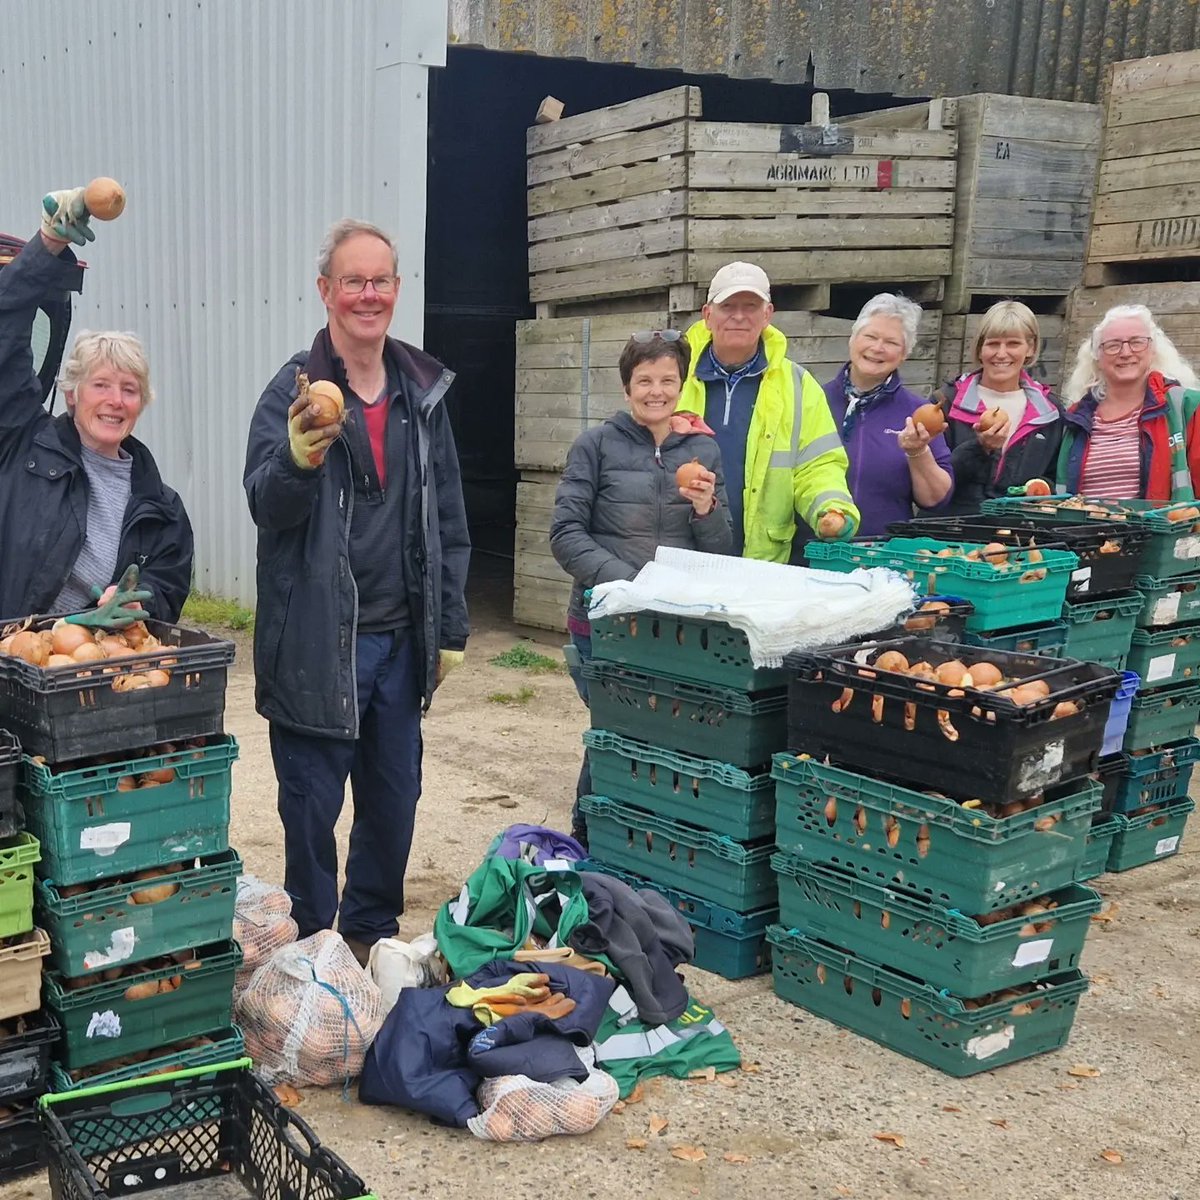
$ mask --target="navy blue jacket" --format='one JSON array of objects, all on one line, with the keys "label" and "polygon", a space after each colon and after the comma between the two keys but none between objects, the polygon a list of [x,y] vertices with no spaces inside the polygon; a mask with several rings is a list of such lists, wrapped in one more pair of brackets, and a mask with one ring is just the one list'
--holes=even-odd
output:
[{"label": "navy blue jacket", "polygon": [[[30,335],[39,302],[78,287],[79,266],[70,250],[55,257],[36,236],[0,274],[0,619],[48,612],[63,588],[85,541],[89,486],[77,429],[69,413],[52,417],[43,406],[43,391],[35,371]],[[155,619],[176,622],[190,589],[193,552],[192,528],[180,497],[163,483],[151,451],[131,436],[121,446],[132,457],[131,494],[123,519],[120,545],[112,582],[116,583],[127,566],[138,564],[141,586],[153,594],[144,606]]]},{"label": "navy blue jacket", "polygon": [[[357,591],[350,569],[348,540],[354,501],[351,455],[343,438],[333,444],[322,467],[301,470],[292,461],[287,434],[287,411],[297,394],[297,375],[308,363],[308,352],[297,353],[284,365],[260,397],[249,431],[244,482],[251,514],[258,528],[257,607],[254,642],[257,709],[264,717],[296,732],[350,739],[358,737],[359,719],[354,659],[358,614]],[[389,337],[384,348],[390,373],[399,377],[416,436],[409,436],[409,462],[389,465],[388,480],[405,480],[404,527],[395,531],[403,544],[409,606],[422,674],[424,704],[427,708],[435,688],[439,649],[463,649],[469,632],[465,596],[470,547],[457,455],[443,397],[455,376],[425,352]],[[349,391],[340,361],[334,359],[334,381]]]}]

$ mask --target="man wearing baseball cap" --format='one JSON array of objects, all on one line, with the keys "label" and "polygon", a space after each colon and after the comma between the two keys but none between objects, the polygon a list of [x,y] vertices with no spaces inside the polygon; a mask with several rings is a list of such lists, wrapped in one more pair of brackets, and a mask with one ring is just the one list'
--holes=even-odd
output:
[{"label": "man wearing baseball cap", "polygon": [[820,384],[803,366],[788,359],[785,335],[769,323],[773,314],[768,275],[753,263],[734,261],[722,267],[712,278],[701,318],[686,333],[692,348],[691,365],[677,409],[698,413],[713,430],[720,448],[737,551],[746,557],[788,563],[799,516],[822,539],[852,537],[860,519],[846,483],[848,461]]}]

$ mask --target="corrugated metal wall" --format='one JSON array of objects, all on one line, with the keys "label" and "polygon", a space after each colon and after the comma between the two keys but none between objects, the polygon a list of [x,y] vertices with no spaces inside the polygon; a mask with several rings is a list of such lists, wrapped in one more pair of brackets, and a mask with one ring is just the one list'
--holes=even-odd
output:
[{"label": "corrugated metal wall", "polygon": [[158,399],[139,424],[138,434],[153,448],[166,480],[184,496],[197,535],[196,586],[253,603],[255,539],[241,484],[248,421],[262,388],[294,350],[307,346],[325,318],[314,286],[317,245],[331,221],[347,214],[368,218],[399,234],[405,284],[394,332],[420,339],[423,310],[427,67],[444,61],[445,0],[189,0],[110,0],[71,7],[69,18],[55,22],[35,5],[6,5],[0,42],[0,229],[26,237],[36,229],[41,193],[107,173],[125,182],[130,204],[119,222],[100,226],[85,256],[91,266],[73,328],[132,328],[147,344]]},{"label": "corrugated metal wall", "polygon": [[1113,61],[1200,47],[1200,3],[1196,0],[450,0],[450,41],[454,44],[713,74],[913,97],[990,91],[1067,100],[1096,101],[1104,67]]}]

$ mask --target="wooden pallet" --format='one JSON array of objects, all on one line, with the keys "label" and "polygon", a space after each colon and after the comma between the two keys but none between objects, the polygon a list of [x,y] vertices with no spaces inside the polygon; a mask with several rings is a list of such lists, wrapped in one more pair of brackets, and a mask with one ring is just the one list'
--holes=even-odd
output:
[{"label": "wooden pallet", "polygon": [[699,88],[684,87],[531,128],[527,134],[530,294],[534,303],[566,303],[706,284],[720,266],[737,257],[759,262],[777,286],[901,280],[939,281],[949,273],[952,255],[956,133],[938,128],[849,130],[835,125],[760,125],[702,121]]},{"label": "wooden pallet", "polygon": [[555,493],[559,479],[558,473],[537,473],[523,472],[517,485],[514,569],[514,619],[517,623],[557,631],[565,630],[567,608],[572,582],[553,557],[549,545],[549,533]]},{"label": "wooden pallet", "polygon": [[[940,349],[937,373],[939,384],[979,367],[972,354],[984,314],[947,314],[942,317]],[[1057,390],[1062,384],[1066,318],[1058,315],[1039,315],[1038,320],[1042,338],[1042,354],[1031,372],[1035,377]]]},{"label": "wooden pallet", "polygon": [[1085,285],[1131,282],[1132,272],[1104,269],[1110,264],[1146,264],[1200,257],[1200,50],[1117,63],[1110,67],[1104,118],[1104,130],[1092,226],[1087,247]]}]

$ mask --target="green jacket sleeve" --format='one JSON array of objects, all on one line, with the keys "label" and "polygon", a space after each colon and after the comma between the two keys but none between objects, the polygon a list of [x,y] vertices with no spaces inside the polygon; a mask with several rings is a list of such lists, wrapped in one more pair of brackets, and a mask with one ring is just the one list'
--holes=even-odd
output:
[{"label": "green jacket sleeve", "polygon": [[810,372],[804,370],[796,385],[802,387],[801,405],[802,427],[799,461],[793,471],[794,504],[797,516],[815,530],[818,519],[827,509],[834,508],[843,513],[856,530],[860,522],[860,514],[852,499],[846,478],[849,462],[822,388]]}]

